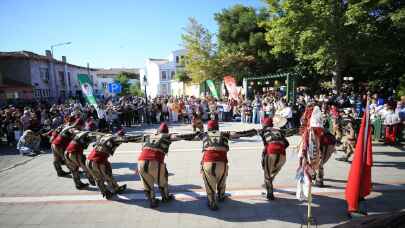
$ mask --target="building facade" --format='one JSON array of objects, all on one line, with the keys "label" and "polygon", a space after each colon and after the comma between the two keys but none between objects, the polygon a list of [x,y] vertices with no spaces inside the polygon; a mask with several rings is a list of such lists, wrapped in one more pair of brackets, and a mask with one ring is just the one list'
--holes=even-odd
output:
[{"label": "building facade", "polygon": [[167,59],[158,59],[150,58],[146,60],[146,65],[145,69],[140,70],[140,79],[142,88],[144,88],[145,81],[143,80],[144,76],[146,79],[147,95],[151,97],[171,95],[174,96],[180,96],[183,92],[183,87],[181,82],[179,82],[175,79],[176,71],[184,67],[183,62],[184,57],[186,53],[186,49],[180,49],[172,52]]},{"label": "building facade", "polygon": [[7,99],[17,99],[21,98],[26,99],[31,99],[53,101],[62,101],[71,97],[81,97],[81,89],[79,85],[78,76],[80,74],[87,74],[93,82],[93,86],[95,94],[99,93],[99,87],[97,78],[94,69],[75,65],[67,63],[66,57],[62,56],[62,61],[54,59],[49,51],[46,51],[46,55],[41,55],[31,52],[21,51],[19,52],[0,52],[0,73],[3,82],[3,86],[9,87],[8,83],[12,84],[17,83],[21,87],[31,88],[32,96],[22,96],[16,95],[14,96],[6,95]]},{"label": "building facade", "polygon": [[116,77],[121,73],[127,73],[130,77],[128,81],[129,84],[133,84],[141,82],[140,81],[140,69],[136,68],[111,68],[109,69],[100,69],[96,71],[96,75],[98,79],[99,83],[99,89],[101,94],[105,97],[108,97],[116,95],[111,93],[110,93],[108,89],[108,85],[115,82]]}]

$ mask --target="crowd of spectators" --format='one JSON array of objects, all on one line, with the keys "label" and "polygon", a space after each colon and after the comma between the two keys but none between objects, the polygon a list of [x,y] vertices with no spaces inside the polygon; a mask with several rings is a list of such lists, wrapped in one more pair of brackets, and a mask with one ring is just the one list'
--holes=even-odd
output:
[{"label": "crowd of spectators", "polygon": [[[3,142],[10,146],[16,146],[19,139],[26,130],[31,130],[37,134],[55,128],[68,120],[69,116],[78,116],[84,121],[86,130],[96,130],[104,132],[114,132],[124,126],[129,127],[144,124],[156,124],[163,121],[171,123],[190,123],[197,114],[204,122],[215,117],[220,121],[235,121],[247,123],[260,124],[262,117],[279,115],[287,119],[287,128],[298,128],[300,124],[300,118],[309,103],[317,103],[324,114],[325,126],[328,118],[337,118],[344,115],[349,115],[355,119],[361,118],[366,102],[367,95],[352,93],[337,95],[333,93],[326,93],[312,96],[303,92],[299,92],[295,103],[288,103],[285,97],[270,93],[255,95],[251,100],[241,96],[237,99],[229,99],[225,97],[221,99],[216,99],[210,96],[198,98],[190,96],[178,97],[164,96],[146,100],[144,97],[127,96],[115,101],[108,100],[99,103],[98,110],[91,106],[82,104],[76,101],[71,101],[64,104],[56,104],[50,105],[44,104],[22,107],[7,106],[0,109],[0,136]],[[390,121],[396,121],[400,124],[405,121],[405,96],[398,100],[388,97],[381,97],[374,93],[369,102],[373,121],[379,118],[385,121],[390,115]],[[391,118],[397,116],[397,120]]]}]

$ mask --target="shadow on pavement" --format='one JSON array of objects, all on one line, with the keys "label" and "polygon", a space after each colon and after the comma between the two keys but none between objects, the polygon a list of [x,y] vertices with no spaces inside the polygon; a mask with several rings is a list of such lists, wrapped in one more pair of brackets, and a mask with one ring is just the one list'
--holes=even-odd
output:
[{"label": "shadow on pavement", "polygon": [[135,162],[114,162],[110,165],[112,165],[112,169],[116,169],[127,168],[133,171],[137,170],[138,169],[137,167],[137,163]]},{"label": "shadow on pavement", "polygon": [[19,153],[19,151],[14,147],[12,147],[4,145],[0,145],[0,156],[7,155],[18,155]]},{"label": "shadow on pavement", "polygon": [[374,161],[373,164],[373,166],[378,167],[389,167],[401,169],[405,169],[405,162],[391,162],[393,161],[387,162],[378,162]]},{"label": "shadow on pavement", "polygon": [[[187,201],[179,201],[175,200],[168,203],[161,203],[156,210],[165,213],[177,213],[190,214],[208,217],[230,222],[252,222],[272,220],[288,222],[298,224],[303,224],[305,220],[307,211],[307,204],[294,199],[288,198],[277,198],[275,201],[269,202],[264,199],[258,199],[253,202],[244,202],[229,198],[224,202],[219,204],[220,209],[217,211],[208,210],[206,198],[196,198],[199,196],[195,193],[191,191],[189,192],[183,192],[187,195],[195,197],[195,200]],[[347,220],[346,215],[339,211],[345,211],[345,201],[337,198],[316,195],[314,198],[313,216],[315,216],[319,225],[324,224],[336,224]],[[114,199],[114,201],[146,208],[149,208],[147,200],[132,200]],[[200,188],[200,186],[172,186],[171,189]]]},{"label": "shadow on pavement", "polygon": [[[293,197],[278,198],[274,201],[269,202],[265,200],[264,196],[252,199],[247,202],[229,198],[224,202],[219,204],[220,209],[217,211],[208,210],[206,198],[202,198],[196,193],[190,190],[195,189],[203,189],[198,185],[173,185],[169,187],[171,192],[181,192],[196,199],[192,200],[178,201],[177,200],[167,203],[160,203],[160,207],[155,210],[165,213],[177,213],[190,214],[208,217],[230,222],[252,222],[272,220],[281,221],[297,224],[302,224],[306,221],[307,207],[306,202],[301,202],[294,198],[294,193],[285,191],[277,191],[285,193]],[[323,195],[314,195],[312,211],[318,225],[333,224],[338,224],[348,220],[346,212],[346,202],[343,195],[341,198]],[[405,185],[401,185],[399,189],[397,184],[394,189],[392,185],[375,183],[381,190],[376,189],[373,193],[378,195],[366,200],[368,212],[372,214],[387,212],[393,212],[405,209],[405,199],[403,189]],[[146,200],[131,200],[115,199],[114,201],[146,208],[150,208]],[[327,179],[328,181],[335,182],[346,182],[342,180]],[[131,192],[139,193],[143,191],[139,190],[127,189]]]},{"label": "shadow on pavement", "polygon": [[[123,169],[127,168],[134,172],[124,174],[120,174],[114,173],[114,176],[118,182],[123,181],[139,181],[140,179],[140,177],[138,173],[138,167],[136,162],[116,162],[112,163],[112,169]],[[169,176],[173,176],[176,174],[169,172]]]},{"label": "shadow on pavement", "polygon": [[405,157],[405,152],[373,152],[373,155],[384,155],[394,157]]},{"label": "shadow on pavement", "polygon": [[137,171],[138,169],[137,163],[135,162],[116,162],[112,163],[112,169],[123,169],[127,168],[131,170],[133,172],[128,173],[127,171],[125,174],[117,174],[116,172],[113,174],[115,179],[119,182],[124,181],[139,181],[140,179]]}]

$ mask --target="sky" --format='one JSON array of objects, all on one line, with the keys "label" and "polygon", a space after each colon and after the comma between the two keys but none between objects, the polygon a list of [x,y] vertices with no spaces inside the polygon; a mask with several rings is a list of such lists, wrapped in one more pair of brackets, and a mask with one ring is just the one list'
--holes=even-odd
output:
[{"label": "sky", "polygon": [[214,13],[218,12],[235,4],[240,4],[258,7],[265,6],[262,0],[137,0],[0,0],[0,51],[18,51],[25,50],[44,55],[46,50],[52,45],[65,42],[71,42],[71,44],[54,48],[54,55],[58,60],[65,54],[69,63],[84,66],[88,63],[95,68],[139,68],[144,67],[147,58],[167,58],[172,50],[181,49],[181,34],[188,21],[188,17],[195,17],[197,21],[205,26],[212,32],[216,33],[218,28],[214,18]]}]

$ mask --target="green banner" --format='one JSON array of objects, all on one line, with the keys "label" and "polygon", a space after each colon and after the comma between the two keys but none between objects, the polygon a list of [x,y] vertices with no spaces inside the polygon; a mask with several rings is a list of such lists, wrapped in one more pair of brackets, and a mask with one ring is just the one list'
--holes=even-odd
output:
[{"label": "green banner", "polygon": [[92,86],[92,82],[87,74],[79,74],[78,77],[79,83],[82,91],[88,103],[98,109],[96,98],[95,99]]},{"label": "green banner", "polygon": [[215,86],[214,82],[211,80],[207,80],[206,82],[214,98],[215,97],[217,99],[219,99],[218,93]]}]

